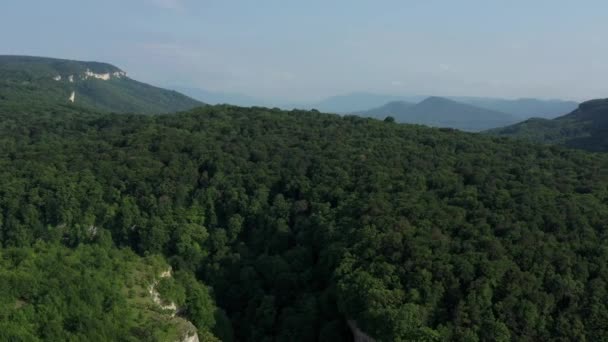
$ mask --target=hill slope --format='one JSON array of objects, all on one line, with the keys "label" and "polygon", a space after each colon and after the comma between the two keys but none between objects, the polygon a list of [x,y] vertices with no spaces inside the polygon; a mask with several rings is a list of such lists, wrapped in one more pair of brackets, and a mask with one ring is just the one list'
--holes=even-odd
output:
[{"label": "hill slope", "polygon": [[18,102],[44,106],[48,103],[60,104],[73,102],[77,105],[103,111],[123,113],[132,112],[151,114],[174,112],[190,109],[204,104],[177,92],[167,90],[136,81],[127,77],[126,73],[118,68],[109,64],[94,62],[84,62],[49,58],[22,56],[0,56],[0,101],[12,103]]},{"label": "hill slope", "polygon": [[392,102],[378,108],[358,113],[363,116],[381,118],[388,116],[393,116],[397,122],[404,123],[422,124],[430,126],[441,127],[446,127],[469,131],[477,131],[497,127],[516,122],[517,118],[509,114],[481,108],[439,97],[430,97],[417,104],[413,105],[407,102]]},{"label": "hill slope", "polygon": [[[169,277],[161,278],[169,267],[160,257],[143,258],[128,250],[121,250],[99,244],[99,236],[95,237],[93,229],[86,234],[93,244],[83,244],[71,249],[55,243],[39,243],[33,248],[10,248],[0,249],[0,315],[0,341],[36,341],[40,340],[61,341],[189,341],[197,337],[204,341],[220,341],[211,334],[208,326],[201,325],[198,330],[192,323],[157,304],[150,292],[151,286],[173,288],[175,293],[180,291],[185,293],[185,287],[194,286],[209,299],[204,287],[190,281]],[[215,312],[214,305],[199,305],[200,310]]]},{"label": "hill slope", "polygon": [[510,126],[489,131],[488,133],[502,136],[506,136],[538,142],[554,144],[561,144],[569,147],[583,149],[591,151],[608,151],[608,99],[599,99],[585,102],[579,105],[577,109],[568,114],[552,120],[540,119],[535,118]]},{"label": "hill slope", "polygon": [[[135,250],[140,255],[164,254],[177,274],[186,274],[212,286],[217,305],[226,311],[237,341],[351,341],[348,324],[381,341],[511,341],[600,341],[608,338],[608,256],[606,223],[608,219],[608,156],[481,135],[311,112],[223,106],[209,106],[178,114],[156,116],[70,113],[61,108],[28,114],[0,110],[0,239],[2,246],[37,246],[40,240],[57,240],[71,248],[87,244],[87,227],[96,226],[109,237],[105,243]],[[197,327],[207,327],[212,318],[186,301],[186,313]],[[190,297],[203,304],[210,302],[195,289]],[[26,258],[27,250],[10,254],[15,263]],[[34,313],[21,319],[24,325],[40,316]],[[80,321],[72,317],[67,326],[77,328]]]}]

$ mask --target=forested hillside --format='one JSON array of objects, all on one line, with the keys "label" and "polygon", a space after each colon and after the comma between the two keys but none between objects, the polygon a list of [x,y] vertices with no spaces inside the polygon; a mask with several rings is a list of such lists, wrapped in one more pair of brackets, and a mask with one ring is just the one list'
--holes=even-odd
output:
[{"label": "forested hillside", "polygon": [[[606,156],[476,134],[311,112],[216,106],[173,115],[154,116],[99,114],[68,105],[34,111],[13,106],[0,112],[0,236],[4,264],[16,266],[27,257],[12,257],[51,244],[63,244],[58,253],[84,254],[77,270],[92,268],[108,275],[103,257],[98,263],[86,255],[94,246],[87,232],[94,226],[99,236],[107,236],[105,248],[129,248],[139,255],[164,255],[176,275],[195,278],[208,285],[218,308],[211,325],[209,307],[184,313],[202,331],[209,329],[222,340],[257,341],[346,341],[352,339],[347,319],[378,341],[444,341],[575,340],[599,341],[608,339],[608,160]],[[0,283],[10,302],[16,298],[11,320],[27,326],[22,333],[44,338],[45,329],[35,329],[41,316],[17,310],[28,299],[8,291],[11,278]],[[114,321],[109,316],[106,336],[123,332],[131,321]],[[200,293],[174,291],[172,297],[184,301],[202,298]],[[66,291],[96,291],[84,285]],[[126,310],[123,300],[109,310]],[[33,266],[24,265],[15,272],[26,272]],[[63,330],[80,330],[64,323]]]},{"label": "forested hillside", "polygon": [[[75,244],[68,248],[55,242],[47,243],[38,242],[32,247],[6,247],[0,251],[0,341],[184,341],[198,332],[192,324],[180,317],[176,317],[154,302],[149,292],[150,286],[156,282],[162,296],[184,307],[199,327],[198,333],[200,341],[218,341],[209,331],[215,324],[213,316],[216,310],[206,288],[187,273],[177,273],[177,280],[170,278],[158,280],[160,275],[168,269],[166,263],[157,257],[140,258],[131,251],[113,249],[106,233],[97,235],[94,230],[88,230],[86,235],[90,244]],[[55,238],[61,239],[61,228],[56,228]]]},{"label": "forested hillside", "polygon": [[75,103],[79,106],[95,110],[122,113],[134,113],[151,114],[166,113],[191,109],[204,104],[177,92],[156,87],[136,81],[128,77],[124,71],[110,64],[94,62],[84,62],[40,57],[18,56],[0,56],[0,102],[10,102],[27,103],[31,105],[45,106],[49,103],[60,104]]},{"label": "forested hillside", "polygon": [[536,142],[552,144],[558,144],[574,148],[598,152],[604,152],[608,151],[608,99],[598,99],[582,103],[576,110],[566,115],[550,120],[535,118],[514,125],[488,131],[488,133],[495,135],[511,137]]}]

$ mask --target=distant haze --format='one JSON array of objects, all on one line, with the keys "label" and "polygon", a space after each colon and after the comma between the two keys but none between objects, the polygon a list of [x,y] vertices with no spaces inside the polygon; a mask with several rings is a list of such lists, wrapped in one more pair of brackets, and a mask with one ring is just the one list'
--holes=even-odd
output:
[{"label": "distant haze", "polygon": [[0,54],[23,54],[108,62],[120,67],[136,79],[156,85],[206,90],[215,94],[235,94],[245,101],[255,98],[265,103],[313,103],[333,95],[361,92],[399,96],[410,95],[467,96],[516,98],[555,98],[580,101],[587,99],[607,97],[608,47],[606,43],[608,2],[596,0],[583,1],[537,0],[488,1],[484,0],[441,1],[368,0],[296,1],[272,0],[249,1],[191,0],[115,0],[93,1],[71,0],[3,0],[0,6]]}]

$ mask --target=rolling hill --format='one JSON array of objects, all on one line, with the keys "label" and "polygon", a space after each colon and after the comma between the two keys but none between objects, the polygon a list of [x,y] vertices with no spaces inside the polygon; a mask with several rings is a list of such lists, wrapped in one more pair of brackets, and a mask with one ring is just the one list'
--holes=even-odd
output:
[{"label": "rolling hill", "polygon": [[581,103],[577,109],[568,114],[552,120],[537,118],[530,119],[513,125],[488,131],[488,133],[495,135],[512,137],[537,142],[553,144],[560,144],[569,147],[594,151],[608,151],[608,99],[598,99]]},{"label": "rolling hill", "polygon": [[387,116],[393,116],[397,122],[404,123],[422,124],[430,126],[453,128],[468,131],[480,131],[486,129],[497,127],[516,122],[517,118],[509,114],[481,108],[440,97],[430,97],[417,104],[402,101],[396,102],[391,102],[381,107],[356,113],[361,116],[379,118],[381,119]]},{"label": "rolling hill", "polygon": [[125,71],[107,63],[75,61],[49,58],[24,56],[0,56],[0,100],[9,103],[30,103],[34,106],[39,105],[44,106],[48,103],[62,104],[71,103],[85,107],[108,112],[127,113],[133,112],[149,114],[166,113],[187,110],[204,104],[177,92],[160,88],[137,81],[128,77]]}]

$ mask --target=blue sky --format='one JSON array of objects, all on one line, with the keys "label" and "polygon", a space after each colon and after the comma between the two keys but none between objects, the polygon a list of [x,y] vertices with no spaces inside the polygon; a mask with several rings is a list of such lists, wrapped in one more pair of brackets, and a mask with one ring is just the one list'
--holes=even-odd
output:
[{"label": "blue sky", "polygon": [[419,94],[558,98],[580,100],[608,96],[606,81],[608,74],[608,19],[608,1],[516,0],[305,0],[2,0],[0,4],[0,54],[24,54],[109,62],[123,68],[132,78],[162,86],[193,86],[215,91],[232,92],[281,101],[310,101],[337,94],[360,91],[388,94]]}]

